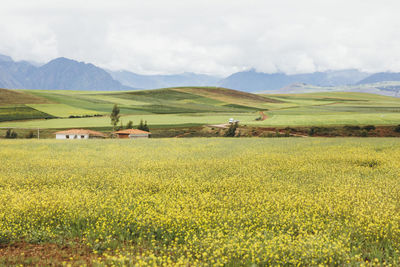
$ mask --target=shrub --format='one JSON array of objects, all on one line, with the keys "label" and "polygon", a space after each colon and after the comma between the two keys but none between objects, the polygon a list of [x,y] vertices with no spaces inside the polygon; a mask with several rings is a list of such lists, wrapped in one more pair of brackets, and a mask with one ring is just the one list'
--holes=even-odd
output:
[{"label": "shrub", "polygon": [[394,129],[395,132],[400,132],[400,125],[397,125]]},{"label": "shrub", "polygon": [[368,131],[374,130],[377,128],[373,125],[367,125],[365,126],[361,129]]},{"label": "shrub", "polygon": [[6,134],[5,138],[9,139],[13,139],[17,138],[17,133],[14,131],[10,129],[8,129],[6,133]]},{"label": "shrub", "polygon": [[228,129],[225,133],[224,136],[227,137],[234,137],[236,132],[236,130],[238,127],[238,123],[236,122],[232,124],[231,123]]},{"label": "shrub", "polygon": [[364,130],[361,131],[360,134],[361,137],[367,137],[368,135],[368,131],[364,129]]},{"label": "shrub", "polygon": [[316,132],[316,131],[315,127],[311,127],[308,132],[309,137],[310,136],[313,136]]},{"label": "shrub", "polygon": [[359,126],[348,125],[344,126],[344,129],[348,131],[354,131],[361,130],[361,127]]},{"label": "shrub", "polygon": [[25,137],[25,138],[30,139],[34,138],[35,136],[33,131],[30,131]]}]

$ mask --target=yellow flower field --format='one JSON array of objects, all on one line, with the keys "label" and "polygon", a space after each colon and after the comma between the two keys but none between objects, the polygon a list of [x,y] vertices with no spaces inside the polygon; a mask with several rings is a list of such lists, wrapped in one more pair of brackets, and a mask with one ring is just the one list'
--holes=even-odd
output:
[{"label": "yellow flower field", "polygon": [[400,265],[400,141],[396,139],[319,138],[245,139],[226,138],[200,139],[179,139],[59,141],[53,140],[0,140],[0,244],[6,245],[14,242],[47,243],[65,243],[73,241],[83,243],[99,256],[97,264],[138,265],[265,265]]}]

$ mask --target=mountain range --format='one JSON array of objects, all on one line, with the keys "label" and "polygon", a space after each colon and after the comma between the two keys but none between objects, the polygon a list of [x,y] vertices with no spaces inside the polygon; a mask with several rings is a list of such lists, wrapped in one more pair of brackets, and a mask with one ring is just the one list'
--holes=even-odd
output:
[{"label": "mountain range", "polygon": [[33,64],[25,61],[15,62],[10,57],[4,56],[0,56],[0,87],[12,89],[44,89],[75,90],[128,90],[133,89],[120,83],[112,78],[111,75],[104,70],[91,64],[88,64],[65,58],[57,58],[41,66],[36,66]]},{"label": "mountain range", "polygon": [[331,86],[348,85],[357,83],[370,75],[367,73],[352,69],[348,70],[333,71],[321,72],[317,72],[305,74],[300,74],[288,75],[284,73],[276,73],[270,74],[258,72],[252,70],[235,73],[221,81],[221,86],[225,87],[249,92],[260,91],[277,90],[285,87],[291,84],[298,83],[303,83],[321,86]]},{"label": "mountain range", "polygon": [[165,75],[142,75],[127,71],[108,71],[114,79],[119,81],[123,84],[134,88],[151,89],[171,87],[192,86],[218,86],[219,81],[223,78],[209,75],[186,72],[181,74]]},{"label": "mountain range", "polygon": [[272,91],[276,92],[282,89],[287,88],[294,84],[306,84],[321,87],[356,86],[392,81],[400,81],[400,73],[384,72],[371,74],[353,69],[289,75],[284,73],[275,73],[271,74],[259,72],[253,69],[235,73],[225,78],[203,74],[189,73],[166,75],[143,75],[124,70],[120,71],[106,70],[92,64],[77,61],[61,57],[42,65],[26,61],[14,61],[10,56],[0,55],[0,88],[17,89],[49,89],[72,90],[121,90],[150,89],[172,87],[195,86],[217,86],[249,92],[265,92]]}]

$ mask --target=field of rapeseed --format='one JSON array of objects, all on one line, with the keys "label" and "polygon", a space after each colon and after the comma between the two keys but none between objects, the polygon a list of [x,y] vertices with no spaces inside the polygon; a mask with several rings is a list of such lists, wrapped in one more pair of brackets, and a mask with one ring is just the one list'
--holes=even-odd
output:
[{"label": "field of rapeseed", "polygon": [[289,265],[383,265],[400,265],[400,142],[396,139],[352,139],[287,138],[283,139],[151,139],[138,142],[115,140],[62,141],[50,140],[0,140],[0,246],[22,241],[36,244],[77,242],[86,246],[98,256],[97,264],[134,265]]}]

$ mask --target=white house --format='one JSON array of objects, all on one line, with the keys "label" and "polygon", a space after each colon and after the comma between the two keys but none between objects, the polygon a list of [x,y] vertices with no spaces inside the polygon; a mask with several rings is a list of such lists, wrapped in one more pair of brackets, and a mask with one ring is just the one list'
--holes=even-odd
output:
[{"label": "white house", "polygon": [[55,131],[56,139],[81,139],[104,138],[106,137],[103,133],[95,131],[83,129],[72,129],[68,130],[56,132]]},{"label": "white house", "polygon": [[144,131],[137,129],[125,129],[127,130],[122,130],[114,132],[113,134],[117,135],[118,138],[127,139],[129,139],[148,138],[151,133],[146,131]]}]

